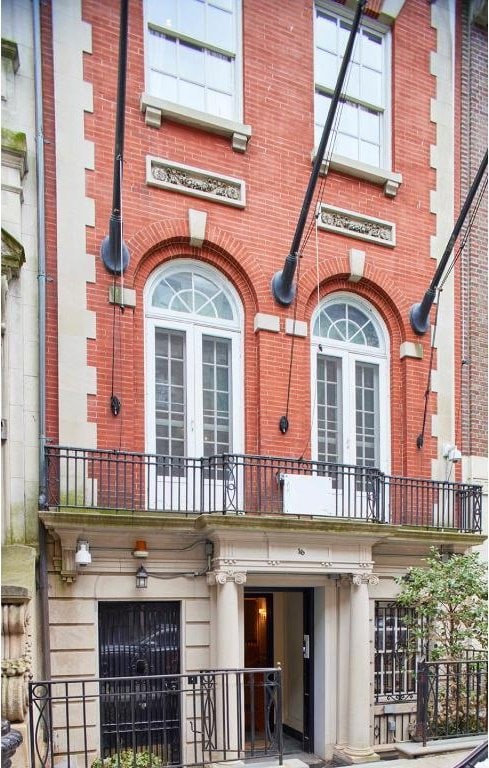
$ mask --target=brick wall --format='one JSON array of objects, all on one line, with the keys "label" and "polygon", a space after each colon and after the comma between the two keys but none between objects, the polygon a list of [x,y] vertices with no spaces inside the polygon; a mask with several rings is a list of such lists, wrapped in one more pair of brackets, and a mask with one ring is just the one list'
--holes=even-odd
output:
[{"label": "brick wall", "polygon": [[[83,0],[83,20],[92,25],[92,53],[84,55],[84,77],[93,87],[93,113],[85,115],[86,139],[95,142],[95,169],[86,173],[86,193],[95,200],[95,226],[86,230],[87,252],[96,255],[96,283],[87,284],[88,308],[97,312],[96,340],[88,340],[88,364],[97,367],[97,394],[89,397],[89,418],[98,424],[98,446],[144,450],[144,324],[143,287],[152,270],[169,259],[184,256],[197,257],[218,267],[235,284],[245,311],[245,451],[300,456],[310,439],[310,339],[295,339],[292,365],[289,416],[291,427],[285,436],[279,432],[278,421],[285,412],[292,339],[283,332],[285,317],[309,322],[317,302],[316,241],[312,236],[303,251],[297,307],[280,308],[270,295],[271,276],[282,267],[290,246],[310,174],[313,143],[313,3],[284,0],[280,4],[249,0],[243,2],[244,88],[244,122],[251,125],[254,132],[244,155],[233,151],[229,139],[166,121],[159,130],[146,125],[138,103],[144,87],[142,2],[130,1],[123,191],[124,236],[132,257],[123,281],[137,292],[137,306],[122,312],[108,303],[108,292],[113,280],[98,257],[101,241],[107,233],[112,201],[115,107],[118,62],[119,4],[116,0]],[[416,449],[416,438],[421,430],[429,360],[429,334],[419,340],[411,330],[408,317],[410,305],[421,300],[436,267],[430,255],[430,240],[435,230],[434,216],[430,212],[430,195],[436,176],[430,165],[430,146],[436,142],[436,128],[429,115],[436,81],[430,73],[430,55],[437,43],[430,22],[430,5],[424,0],[409,0],[396,21],[392,41],[392,169],[404,178],[396,198],[386,198],[380,186],[330,171],[322,197],[328,204],[396,223],[397,243],[393,249],[326,232],[318,232],[319,294],[322,298],[335,290],[349,290],[371,301],[385,321],[391,345],[390,394],[392,446],[391,469],[395,474],[428,475],[437,445],[427,429],[423,450]],[[148,154],[245,180],[248,202],[243,210],[147,186],[145,160]],[[53,342],[48,351],[48,396],[50,437],[56,437],[56,348]],[[188,244],[188,208],[207,212],[206,242],[201,250]],[[52,171],[47,178],[49,265],[55,264],[55,179]],[[365,277],[357,284],[349,282],[348,252],[354,246],[366,251]],[[280,334],[252,330],[256,311],[280,316]],[[420,340],[424,349],[424,359],[399,358],[400,343]],[[48,299],[50,340],[56,334],[56,285],[50,285]],[[117,419],[109,412],[112,385],[123,406]],[[436,396],[431,394],[427,424],[436,406]],[[45,34],[49,24],[49,7],[44,5]],[[53,93],[47,81],[46,98]],[[49,75],[48,52],[44,64]],[[46,149],[51,159],[54,145]],[[52,117],[47,115],[48,134]]]},{"label": "brick wall", "polygon": [[[487,455],[488,398],[487,394],[488,374],[487,361],[488,339],[487,313],[488,291],[487,230],[487,190],[479,209],[473,220],[473,225],[461,258],[462,302],[462,360],[460,366],[461,397],[460,402],[460,417],[462,444],[462,452],[466,455],[483,457]],[[460,192],[462,200],[466,197],[487,148],[487,29],[476,24],[470,20],[470,3],[461,3],[461,101],[460,146],[461,161]],[[467,225],[476,211],[477,195],[467,220]]]}]

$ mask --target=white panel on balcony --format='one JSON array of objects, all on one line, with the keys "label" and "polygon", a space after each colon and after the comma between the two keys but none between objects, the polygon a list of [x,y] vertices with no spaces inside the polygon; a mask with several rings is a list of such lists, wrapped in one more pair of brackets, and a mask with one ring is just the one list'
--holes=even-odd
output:
[{"label": "white panel on balcony", "polygon": [[287,514],[324,515],[335,515],[334,498],[332,494],[332,481],[331,477],[288,474],[282,473],[280,478],[283,484],[283,512]]}]

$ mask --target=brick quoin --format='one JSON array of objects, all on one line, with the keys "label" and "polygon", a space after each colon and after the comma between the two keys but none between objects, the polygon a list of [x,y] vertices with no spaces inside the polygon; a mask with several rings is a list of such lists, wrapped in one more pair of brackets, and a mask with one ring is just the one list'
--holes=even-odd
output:
[{"label": "brick quoin", "polygon": [[[294,357],[290,364],[292,337],[285,334],[285,319],[294,317],[309,324],[317,304],[318,283],[320,300],[340,289],[365,298],[375,307],[387,327],[390,344],[391,473],[429,477],[437,443],[431,436],[431,417],[436,411],[436,396],[430,396],[424,448],[416,449],[416,438],[421,429],[430,354],[428,337],[417,338],[409,326],[409,306],[421,299],[436,267],[430,255],[430,239],[435,233],[436,220],[430,210],[430,192],[436,187],[436,175],[430,164],[430,148],[436,141],[436,126],[430,121],[431,101],[436,95],[429,62],[436,45],[436,33],[430,24],[430,5],[423,0],[409,0],[394,25],[392,47],[392,169],[404,178],[395,199],[385,196],[382,187],[329,170],[322,197],[328,204],[395,223],[397,241],[394,249],[323,231],[310,237],[302,252],[297,305],[284,308],[275,303],[269,287],[273,274],[282,267],[290,246],[310,174],[313,143],[313,3],[284,0],[277,15],[275,3],[247,0],[243,17],[244,121],[254,130],[245,153],[233,152],[229,139],[164,120],[159,130],[146,125],[138,102],[144,89],[142,2],[129,2],[129,42],[123,178],[124,237],[132,258],[123,283],[136,291],[137,307],[122,310],[109,304],[108,291],[114,280],[99,259],[100,244],[107,233],[111,210],[119,22],[119,1],[82,0],[82,19],[92,26],[92,53],[84,55],[84,79],[93,86],[93,112],[85,114],[85,139],[95,143],[95,169],[86,171],[86,195],[95,201],[95,226],[86,229],[86,251],[96,257],[96,282],[87,285],[87,307],[96,313],[96,340],[88,340],[87,362],[97,370],[97,393],[88,397],[89,419],[97,424],[98,447],[144,451],[144,287],[154,270],[176,258],[199,259],[219,269],[236,288],[244,307],[244,344],[245,452],[289,456],[310,455],[311,400],[310,337],[294,339]],[[247,201],[244,210],[146,185],[147,154],[245,180]],[[188,208],[207,213],[206,239],[201,249],[189,246]],[[56,435],[56,354],[54,345],[49,350],[49,422],[52,435]],[[359,283],[349,282],[349,249],[358,248],[366,252],[365,276]],[[271,314],[280,318],[280,333],[253,330],[256,312]],[[399,348],[403,341],[422,343],[424,359],[400,358]],[[289,432],[281,435],[277,424],[286,407],[290,374]],[[115,419],[109,409],[112,388],[122,401],[122,413]],[[49,257],[55,262],[55,219],[48,224]],[[56,338],[54,285],[50,299],[49,332]],[[55,178],[49,177],[47,195],[55,211]],[[47,26],[51,12],[43,5],[43,19]],[[412,28],[423,30],[413,37]]]}]

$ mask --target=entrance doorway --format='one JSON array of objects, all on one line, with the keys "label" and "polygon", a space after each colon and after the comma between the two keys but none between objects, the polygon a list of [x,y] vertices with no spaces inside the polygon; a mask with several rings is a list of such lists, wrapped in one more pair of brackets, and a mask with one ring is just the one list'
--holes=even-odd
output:
[{"label": "entrance doorway", "polygon": [[[282,709],[284,729],[284,751],[288,753],[300,751],[309,752],[313,750],[313,596],[313,589],[274,588],[265,590],[246,589],[244,600],[245,668],[274,667],[280,665],[282,669]],[[257,717],[257,711],[255,718],[257,728],[265,728],[264,717]],[[264,702],[255,695],[255,701],[265,713]]]}]

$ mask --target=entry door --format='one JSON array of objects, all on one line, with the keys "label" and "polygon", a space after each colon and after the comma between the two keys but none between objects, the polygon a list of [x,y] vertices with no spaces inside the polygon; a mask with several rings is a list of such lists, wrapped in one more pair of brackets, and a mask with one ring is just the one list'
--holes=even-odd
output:
[{"label": "entry door", "polygon": [[152,404],[152,449],[159,457],[156,467],[156,477],[150,477],[150,503],[152,507],[189,511],[199,510],[201,503],[204,509],[219,508],[223,503],[223,469],[218,462],[201,476],[200,461],[191,460],[229,454],[236,450],[239,443],[239,419],[234,417],[239,403],[238,375],[239,365],[239,347],[234,334],[216,332],[211,328],[189,323],[181,324],[173,323],[162,326],[153,323],[153,353],[149,362],[149,379],[153,384],[150,400]]},{"label": "entry door", "polygon": [[101,755],[105,757],[123,748],[149,748],[167,763],[180,763],[180,699],[178,679],[150,678],[155,675],[178,675],[180,671],[180,604],[176,602],[151,602],[103,603],[99,603],[99,677],[104,678],[124,678],[120,681],[101,683],[100,715],[101,731]]}]

